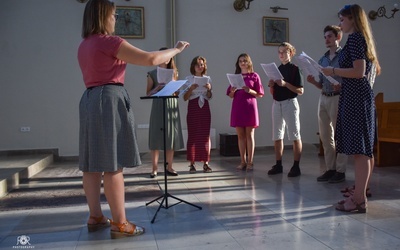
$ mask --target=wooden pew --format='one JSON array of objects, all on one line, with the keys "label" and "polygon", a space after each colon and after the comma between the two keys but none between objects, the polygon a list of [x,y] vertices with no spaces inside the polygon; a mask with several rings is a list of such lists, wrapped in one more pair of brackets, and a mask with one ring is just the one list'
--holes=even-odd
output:
[{"label": "wooden pew", "polygon": [[375,102],[377,111],[377,131],[376,154],[375,161],[376,165],[380,167],[385,166],[400,166],[400,102],[384,102],[384,97],[383,93],[378,93],[375,98]]}]

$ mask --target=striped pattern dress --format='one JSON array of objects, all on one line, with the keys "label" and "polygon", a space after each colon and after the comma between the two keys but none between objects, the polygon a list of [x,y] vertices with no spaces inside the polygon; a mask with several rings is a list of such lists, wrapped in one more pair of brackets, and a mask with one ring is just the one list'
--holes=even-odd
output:
[{"label": "striped pattern dress", "polygon": [[205,98],[203,107],[200,108],[199,103],[199,96],[198,98],[192,99],[188,101],[187,122],[188,135],[187,146],[187,161],[210,161],[210,137],[211,115],[208,99],[207,101]]}]

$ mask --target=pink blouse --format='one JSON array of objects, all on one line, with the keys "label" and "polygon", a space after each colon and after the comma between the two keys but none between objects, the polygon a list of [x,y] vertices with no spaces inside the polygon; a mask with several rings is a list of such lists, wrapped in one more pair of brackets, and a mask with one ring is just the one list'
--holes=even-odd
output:
[{"label": "pink blouse", "polygon": [[86,88],[100,86],[109,83],[124,83],[126,64],[126,62],[117,59],[116,56],[121,45],[124,40],[118,36],[100,35],[92,35],[82,41],[78,50],[78,59]]}]

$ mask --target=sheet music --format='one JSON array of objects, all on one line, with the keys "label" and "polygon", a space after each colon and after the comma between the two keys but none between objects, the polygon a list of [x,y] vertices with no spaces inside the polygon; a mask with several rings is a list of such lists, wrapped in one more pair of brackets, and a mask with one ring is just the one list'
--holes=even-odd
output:
[{"label": "sheet music", "polygon": [[273,62],[274,63],[265,64],[261,64],[261,66],[263,69],[265,73],[270,79],[275,80],[283,79],[283,77],[281,73],[275,63]]},{"label": "sheet music", "polygon": [[194,83],[198,84],[200,86],[204,86],[209,82],[209,78],[207,77],[202,77],[194,76]]},{"label": "sheet music", "polygon": [[303,51],[299,56],[299,57],[303,57],[306,58],[313,67],[326,77],[328,81],[335,85],[337,85],[340,83],[332,77],[331,76],[327,76],[324,74],[323,73],[321,69],[322,69],[322,66],[321,66],[310,57]]},{"label": "sheet music", "polygon": [[165,87],[156,93],[151,96],[171,96],[181,88],[187,81],[188,80],[179,80],[177,81],[171,81],[166,84]]},{"label": "sheet music", "polygon": [[226,74],[230,84],[232,87],[236,87],[238,89],[242,89],[242,87],[246,86],[243,78],[242,74]]},{"label": "sheet music", "polygon": [[169,69],[158,67],[157,68],[157,79],[158,83],[168,83],[173,80],[174,72],[174,70],[173,69]]},{"label": "sheet music", "polygon": [[198,84],[198,87],[192,91],[197,94],[198,93],[205,93],[207,90],[205,86],[209,81],[209,78],[207,77],[202,77],[194,76],[194,84]]},{"label": "sheet music", "polygon": [[312,75],[314,78],[318,79],[319,75],[319,70],[314,67],[309,61],[306,57],[300,56],[296,56],[295,59],[296,57],[297,64],[301,70],[305,79],[308,75]]}]

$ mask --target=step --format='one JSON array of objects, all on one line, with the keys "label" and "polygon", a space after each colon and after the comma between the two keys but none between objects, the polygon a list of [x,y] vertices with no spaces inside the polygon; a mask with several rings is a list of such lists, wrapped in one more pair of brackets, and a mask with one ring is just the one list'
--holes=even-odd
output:
[{"label": "step", "polygon": [[9,192],[13,189],[17,187],[23,180],[28,179],[35,175],[54,162],[54,154],[48,153],[36,153],[34,154],[16,154],[10,155],[0,154],[0,198],[5,196]]}]

